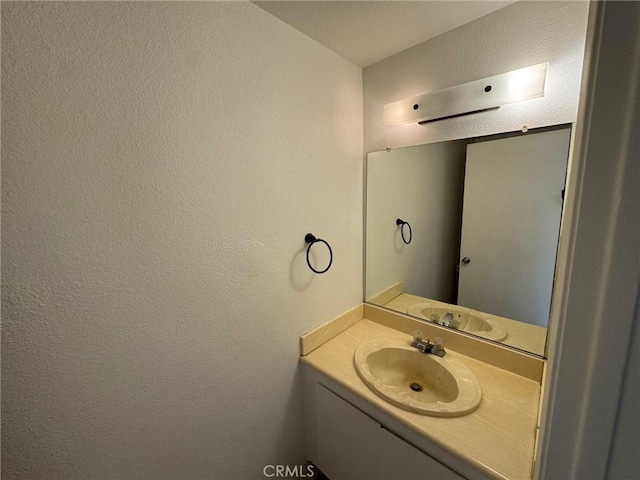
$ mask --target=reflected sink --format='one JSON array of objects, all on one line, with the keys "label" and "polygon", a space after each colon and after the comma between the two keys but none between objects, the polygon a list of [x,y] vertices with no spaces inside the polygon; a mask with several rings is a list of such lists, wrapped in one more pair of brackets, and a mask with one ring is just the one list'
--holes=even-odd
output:
[{"label": "reflected sink", "polygon": [[366,385],[379,396],[390,403],[406,410],[430,416],[447,417],[463,416],[476,410],[481,402],[482,394],[481,388],[475,375],[460,361],[448,354],[441,358],[431,354],[425,354],[399,340],[375,340],[361,345],[354,354],[354,361],[357,372]]},{"label": "reflected sink", "polygon": [[492,318],[485,314],[471,309],[457,306],[444,306],[428,302],[415,304],[407,310],[408,314],[437,323],[449,312],[459,323],[458,329],[490,340],[499,341],[507,337],[507,331],[503,324],[496,319]]}]

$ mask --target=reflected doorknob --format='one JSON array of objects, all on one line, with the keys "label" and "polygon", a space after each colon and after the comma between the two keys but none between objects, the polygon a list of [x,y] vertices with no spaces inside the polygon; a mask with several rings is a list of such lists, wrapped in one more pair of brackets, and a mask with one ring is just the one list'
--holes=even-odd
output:
[{"label": "reflected doorknob", "polygon": [[466,265],[470,263],[471,261],[469,257],[464,257],[461,261],[462,264]]}]

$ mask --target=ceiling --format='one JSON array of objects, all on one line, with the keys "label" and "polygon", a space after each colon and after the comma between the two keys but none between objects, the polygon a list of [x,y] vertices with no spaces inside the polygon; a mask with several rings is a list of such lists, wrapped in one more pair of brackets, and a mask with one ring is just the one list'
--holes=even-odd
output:
[{"label": "ceiling", "polygon": [[359,66],[365,67],[396,53],[491,13],[515,2],[511,1],[453,1],[449,0],[427,1],[263,1],[254,0],[254,4]]}]

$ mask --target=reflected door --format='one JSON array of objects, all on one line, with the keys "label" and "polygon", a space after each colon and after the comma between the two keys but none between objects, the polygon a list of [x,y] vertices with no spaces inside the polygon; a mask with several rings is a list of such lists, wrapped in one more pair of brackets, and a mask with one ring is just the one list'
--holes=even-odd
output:
[{"label": "reflected door", "polygon": [[464,198],[458,292],[458,304],[494,314],[546,327],[549,314],[563,199],[563,195],[570,138],[570,128],[476,143],[468,145],[465,171]]}]

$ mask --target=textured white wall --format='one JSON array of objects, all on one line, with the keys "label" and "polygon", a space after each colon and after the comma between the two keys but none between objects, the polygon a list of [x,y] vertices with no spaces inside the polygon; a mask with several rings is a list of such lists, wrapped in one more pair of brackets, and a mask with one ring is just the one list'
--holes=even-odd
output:
[{"label": "textured white wall", "polygon": [[[362,70],[247,2],[161,3],[2,3],[2,393],[2,478],[49,479],[229,479],[261,478],[264,464],[304,461],[301,393],[297,367],[299,334],[362,301]],[[308,230],[330,241],[336,254],[332,269],[323,276],[313,276],[305,265],[303,237]]]},{"label": "textured white wall", "polygon": [[[462,196],[466,151],[466,141],[451,141],[367,154],[367,165],[366,298],[370,298],[402,279],[404,292],[455,304],[455,292],[457,280],[454,270],[459,258],[460,232],[462,217]],[[410,223],[413,237],[409,246],[403,243],[399,229],[395,222],[398,217]]]},{"label": "textured white wall", "polygon": [[[588,2],[539,2],[521,1],[388,58],[363,70],[364,88],[364,147],[366,152],[411,145],[471,137],[518,130],[524,125],[535,127],[574,122],[576,117],[587,21]],[[479,79],[488,76],[547,61],[549,65],[544,98],[504,106],[494,111],[421,125],[385,126],[382,121],[383,106],[387,103]]]}]

